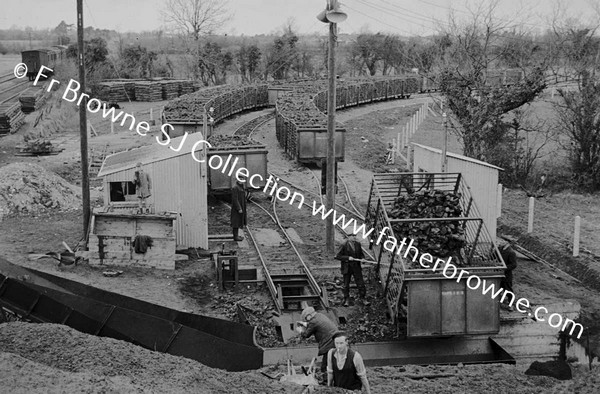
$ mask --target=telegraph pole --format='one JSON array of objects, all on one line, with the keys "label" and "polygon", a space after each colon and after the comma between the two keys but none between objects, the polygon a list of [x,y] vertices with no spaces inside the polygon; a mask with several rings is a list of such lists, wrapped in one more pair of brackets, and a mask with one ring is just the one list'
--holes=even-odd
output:
[{"label": "telegraph pole", "polygon": [[[88,149],[87,120],[86,116],[87,106],[87,97],[82,95],[83,99],[79,107],[80,129],[80,144],[82,177],[81,181],[83,209],[83,233],[87,243],[87,237],[91,212],[89,181],[88,164]],[[77,0],[77,28],[78,48],[79,76],[80,90],[83,94],[86,90],[85,79],[84,46],[84,42],[83,9],[82,0]]]},{"label": "telegraph pole", "polygon": [[[328,136],[327,143],[327,166],[326,177],[327,183],[326,187],[327,205],[327,211],[331,210],[335,208],[335,128],[335,92],[336,94],[335,85],[336,78],[335,69],[335,46],[336,24],[329,22],[329,28],[328,51],[328,95],[327,110],[328,114],[327,129]],[[333,219],[333,214],[326,219],[326,247],[328,253],[335,253],[335,243]],[[327,9],[331,10],[334,8],[336,0],[331,0]]]}]

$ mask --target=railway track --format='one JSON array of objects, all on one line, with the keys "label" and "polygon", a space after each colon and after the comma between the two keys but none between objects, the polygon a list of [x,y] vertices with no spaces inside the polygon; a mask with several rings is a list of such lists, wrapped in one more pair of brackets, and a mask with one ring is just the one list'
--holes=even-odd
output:
[{"label": "railway track", "polygon": [[[279,314],[301,310],[307,306],[321,307],[325,309],[329,308],[326,292],[322,290],[310,271],[299,250],[284,228],[278,215],[276,198],[269,200],[266,196],[263,198],[251,199],[248,205],[248,214],[250,225],[246,226],[245,231],[256,251],[262,267],[266,283],[277,310]],[[259,116],[244,124],[234,131],[233,135],[250,137],[262,125],[275,118],[275,112]]]},{"label": "railway track", "polygon": [[14,75],[14,73],[8,73],[10,74],[0,75],[0,84],[10,81],[17,78]]},{"label": "railway track", "polygon": [[275,110],[273,112],[257,117],[248,122],[245,123],[233,132],[233,135],[240,136],[246,136],[250,137],[257,129],[265,123],[275,118]]},{"label": "railway track", "polygon": [[[312,274],[293,241],[283,227],[277,213],[277,199],[273,199],[270,204],[271,213],[264,205],[253,200],[251,206],[256,207],[261,213],[252,212],[253,227],[259,228],[263,231],[272,231],[275,223],[275,230],[282,241],[267,243],[261,243],[257,238],[258,230],[254,230],[249,226],[245,227],[259,256],[268,288],[279,312],[289,312],[302,309],[307,306],[318,306],[317,304],[328,310],[329,306],[326,294],[320,287]],[[276,235],[270,234],[269,238],[277,240]]]}]

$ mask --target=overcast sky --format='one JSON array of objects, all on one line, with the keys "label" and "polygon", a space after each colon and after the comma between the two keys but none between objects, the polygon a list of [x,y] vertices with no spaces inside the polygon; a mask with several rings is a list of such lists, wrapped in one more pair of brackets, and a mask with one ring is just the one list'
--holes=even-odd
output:
[{"label": "overcast sky", "polygon": [[[426,35],[436,31],[447,21],[449,9],[453,7],[458,17],[465,17],[468,11],[464,4],[480,4],[482,0],[342,0],[342,6],[349,18],[339,26],[341,32],[352,33],[367,29],[372,32],[384,32],[405,35]],[[277,32],[290,18],[294,18],[294,25],[299,33],[327,33],[327,26],[316,19],[316,14],[326,7],[326,0],[230,0],[230,7],[235,17],[218,33],[253,35]],[[165,26],[159,11],[164,8],[165,0],[84,0],[84,25],[97,28],[112,29],[123,32],[132,31],[156,30]],[[7,29],[11,26],[41,28],[55,28],[63,19],[68,23],[76,23],[76,0],[0,0],[0,29]],[[593,4],[599,5],[600,0],[498,0],[500,17],[512,20],[516,12],[521,17],[527,15],[528,27],[541,29],[545,26],[544,19],[550,16],[555,1],[562,4],[570,14],[583,20],[597,14],[592,12]]]}]

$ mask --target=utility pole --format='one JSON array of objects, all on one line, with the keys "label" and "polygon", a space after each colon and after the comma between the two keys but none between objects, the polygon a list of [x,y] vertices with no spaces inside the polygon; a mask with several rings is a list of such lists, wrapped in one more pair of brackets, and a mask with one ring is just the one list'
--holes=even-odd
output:
[{"label": "utility pole", "polygon": [[[335,45],[337,29],[337,23],[342,22],[348,17],[344,12],[340,10],[336,0],[328,0],[326,9],[321,12],[317,15],[317,19],[322,22],[329,24],[328,55],[328,90],[327,111],[328,115],[327,126],[327,157],[326,180],[326,195],[327,199],[326,208],[329,212],[335,208],[335,170],[336,166],[335,157],[335,125],[336,95],[335,49]],[[335,250],[333,215],[329,215],[326,221],[326,247],[327,253],[333,254]]]},{"label": "utility pole", "polygon": [[441,172],[445,173],[447,170],[447,139],[448,135],[447,126],[447,115],[445,111],[444,111],[442,115],[443,119],[444,131],[444,135],[443,144],[442,155]]},{"label": "utility pole", "polygon": [[[86,116],[87,106],[87,97],[82,95],[83,99],[79,107],[80,123],[80,142],[81,162],[82,180],[81,178],[83,210],[83,233],[87,243],[87,237],[91,213],[90,198],[88,163],[88,149],[87,120]],[[82,93],[86,92],[85,77],[84,48],[84,43],[83,9],[82,0],[77,0],[77,28],[78,48],[79,76],[80,90]]]},{"label": "utility pole", "polygon": [[[327,161],[326,182],[327,210],[330,211],[335,208],[335,134],[335,107],[336,99],[335,95],[336,91],[335,86],[336,79],[335,66],[335,44],[337,25],[331,22],[329,24],[328,53],[328,94],[327,111],[328,115],[327,128]],[[326,219],[326,249],[328,253],[335,253],[335,228],[333,222],[333,214]],[[335,7],[336,0],[331,0],[328,5],[327,10],[330,11]]]}]

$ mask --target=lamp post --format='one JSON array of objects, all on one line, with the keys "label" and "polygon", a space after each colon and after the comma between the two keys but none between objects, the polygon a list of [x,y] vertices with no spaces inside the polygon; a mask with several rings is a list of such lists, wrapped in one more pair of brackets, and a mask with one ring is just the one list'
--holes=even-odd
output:
[{"label": "lamp post", "polygon": [[447,170],[447,157],[446,159],[447,151],[447,138],[448,134],[447,129],[447,115],[445,111],[442,113],[444,129],[444,134],[442,154],[441,172],[445,173]]},{"label": "lamp post", "polygon": [[[337,27],[337,23],[342,22],[347,18],[346,14],[340,10],[336,0],[328,0],[327,8],[317,15],[317,19],[329,25],[328,54],[328,91],[327,112],[328,116],[327,125],[327,158],[326,181],[326,190],[327,202],[326,207],[329,212],[335,208],[335,126],[335,105],[336,101],[335,92],[336,79],[335,64],[335,44]],[[335,248],[334,228],[333,221],[333,214],[326,219],[326,249],[328,253],[335,253]]]}]

